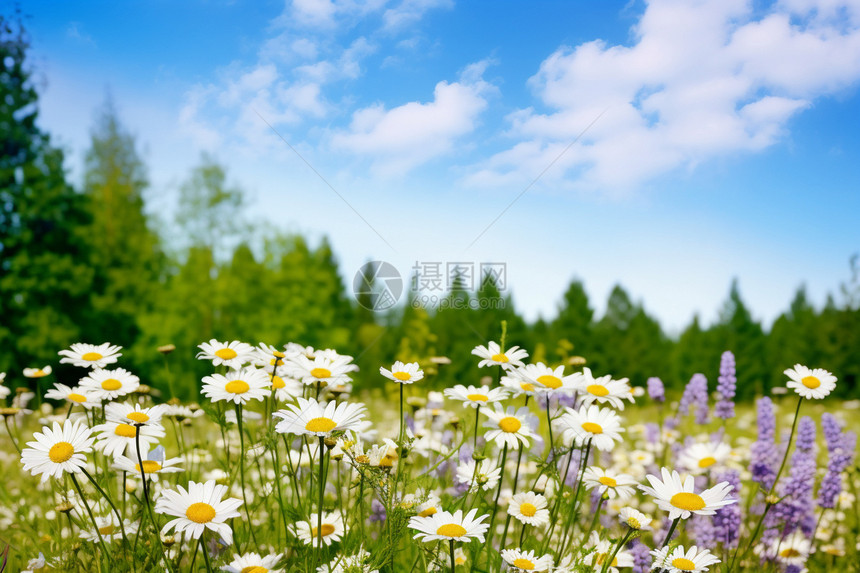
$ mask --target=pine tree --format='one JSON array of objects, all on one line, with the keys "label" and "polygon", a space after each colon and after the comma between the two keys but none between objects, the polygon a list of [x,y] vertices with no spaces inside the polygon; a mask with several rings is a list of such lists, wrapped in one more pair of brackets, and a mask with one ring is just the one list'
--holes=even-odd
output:
[{"label": "pine tree", "polygon": [[583,283],[576,278],[571,283],[564,295],[556,317],[549,325],[550,340],[545,349],[552,359],[559,359],[555,350],[560,341],[566,340],[572,344],[574,354],[584,356],[590,364],[596,357],[596,346],[594,338],[594,311],[590,304]]}]

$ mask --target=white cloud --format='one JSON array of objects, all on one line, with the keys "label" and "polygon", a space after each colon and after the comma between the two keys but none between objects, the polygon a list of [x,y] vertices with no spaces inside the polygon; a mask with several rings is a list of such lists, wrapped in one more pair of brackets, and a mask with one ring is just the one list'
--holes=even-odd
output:
[{"label": "white cloud", "polygon": [[541,110],[525,108],[509,115],[510,134],[517,142],[476,167],[466,181],[476,185],[521,184],[532,179],[550,164],[596,116],[601,118],[546,173],[546,179],[562,185],[613,191],[630,190],[662,174],[680,168],[689,168],[719,155],[760,150],[774,144],[787,134],[787,121],[817,99],[854,85],[860,77],[860,2],[789,0],[771,6],[766,14],[758,14],[748,0],[651,0],[634,29],[634,42],[628,46],[592,41],[573,48],[561,47],[544,61],[528,83],[541,102]]},{"label": "white cloud", "polygon": [[473,131],[479,115],[487,106],[487,94],[495,89],[480,77],[487,62],[481,62],[467,67],[457,82],[450,83],[443,81],[436,84],[432,102],[410,102],[388,109],[380,104],[362,108],[353,113],[349,129],[335,134],[332,139],[333,147],[371,157],[375,173],[385,176],[402,174],[416,166],[451,151],[457,139]]},{"label": "white cloud", "polygon": [[441,8],[450,9],[453,5],[453,0],[403,0],[399,5],[385,10],[383,14],[384,27],[388,30],[396,30],[412,24],[421,19],[427,11],[434,9]]}]

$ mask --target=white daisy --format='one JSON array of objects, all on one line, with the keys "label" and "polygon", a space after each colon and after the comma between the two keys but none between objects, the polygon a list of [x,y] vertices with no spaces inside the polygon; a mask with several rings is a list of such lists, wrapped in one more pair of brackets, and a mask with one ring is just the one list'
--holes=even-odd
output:
[{"label": "white daisy", "polygon": [[103,516],[96,516],[95,521],[98,528],[98,532],[94,529],[85,529],[81,531],[80,538],[93,543],[99,543],[99,537],[108,543],[115,541],[122,541],[123,527],[127,537],[133,534],[137,531],[137,522],[129,521],[124,521],[121,528],[115,513],[111,512]]},{"label": "white daisy", "polygon": [[[0,379],[0,399],[4,399],[11,393],[11,389],[3,385],[2,384],[2,379]],[[1,374],[3,374],[4,379],[5,377],[5,373],[0,373]]]},{"label": "white daisy", "polygon": [[619,512],[619,518],[620,522],[635,530],[643,531],[647,531],[651,530],[651,523],[652,521],[650,517],[634,508],[628,507],[624,507]]},{"label": "white daisy", "polygon": [[231,369],[237,370],[254,358],[254,348],[249,344],[240,341],[220,342],[215,339],[211,339],[208,343],[202,343],[198,346],[202,351],[197,354],[197,358],[203,360],[211,360],[214,367],[215,366],[223,365]]},{"label": "white daisy", "polygon": [[44,397],[48,399],[63,400],[75,405],[79,405],[88,409],[98,404],[96,401],[90,400],[84,390],[78,387],[74,388],[56,382],[53,387],[46,392]]},{"label": "white daisy", "polygon": [[322,403],[312,399],[297,398],[297,404],[287,405],[287,409],[276,411],[273,415],[282,419],[276,426],[276,432],[298,435],[314,435],[320,437],[325,437],[336,431],[357,429],[365,414],[366,407],[362,404],[343,402],[338,404],[334,402]]},{"label": "white daisy", "polygon": [[21,459],[24,471],[29,471],[33,476],[41,474],[41,481],[45,482],[51,477],[59,478],[64,472],[73,473],[80,473],[86,465],[86,454],[92,451],[94,439],[91,430],[81,423],[66,420],[61,427],[58,422],[54,422],[52,428],[43,427],[41,433],[34,433],[34,441],[28,442],[21,455]]},{"label": "white daisy", "polygon": [[178,485],[176,490],[163,490],[155,505],[155,512],[176,517],[163,527],[162,534],[172,530],[185,537],[187,541],[199,539],[203,532],[208,529],[219,535],[227,546],[232,544],[232,531],[226,520],[239,516],[238,508],[242,505],[242,500],[234,498],[223,499],[228,490],[227,485],[217,485],[214,479],[203,483],[189,482],[187,490]]},{"label": "white daisy", "polygon": [[801,396],[808,399],[821,399],[825,397],[835,389],[837,378],[826,370],[818,368],[812,369],[797,363],[794,368],[783,371],[791,380],[785,385]]},{"label": "white daisy", "polygon": [[695,443],[684,449],[680,454],[678,458],[678,464],[689,472],[696,475],[706,473],[724,464],[731,454],[731,447],[724,443],[720,442],[715,443],[711,442],[705,443]]},{"label": "white daisy", "polygon": [[344,534],[345,530],[342,515],[338,512],[323,512],[321,522],[318,530],[319,518],[319,513],[312,513],[307,521],[301,521],[297,522],[291,528],[291,532],[306,545],[311,545],[318,548],[320,537],[324,546],[328,546],[335,542],[340,541]]},{"label": "white daisy", "polygon": [[594,549],[587,554],[583,560],[584,564],[592,567],[595,572],[601,572],[605,565],[607,573],[618,573],[618,567],[622,567],[626,568],[634,565],[632,553],[622,548],[614,556],[611,563],[605,564],[614,550],[614,544],[605,539],[601,539],[597,532],[592,532],[588,541],[587,547]]},{"label": "white daisy", "polygon": [[625,431],[621,426],[621,418],[612,410],[608,408],[601,408],[595,405],[581,407],[577,410],[567,408],[565,413],[557,420],[557,425],[563,432],[563,439],[567,445],[574,443],[579,446],[585,445],[589,441],[601,451],[610,451],[614,446],[615,442],[621,440],[620,433]]},{"label": "white daisy", "polygon": [[52,369],[50,365],[40,368],[23,368],[23,375],[28,378],[39,378],[48,376],[52,373]]},{"label": "white daisy", "polygon": [[576,373],[565,376],[563,364],[554,369],[539,362],[535,364],[530,364],[511,372],[520,377],[525,381],[534,385],[539,393],[565,392],[568,393],[574,391],[576,381],[582,374]]},{"label": "white daisy", "polygon": [[160,425],[142,425],[138,427],[126,423],[109,420],[107,422],[94,426],[92,430],[97,436],[96,448],[105,454],[114,458],[127,452],[133,459],[137,459],[136,448],[136,433],[139,429],[139,440],[141,451],[147,450],[165,436],[165,429]]},{"label": "white daisy", "polygon": [[411,384],[422,379],[424,375],[417,362],[407,363],[397,361],[392,365],[391,370],[380,367],[380,374],[396,382],[403,384]]},{"label": "white daisy", "polygon": [[60,363],[70,363],[76,366],[83,367],[91,367],[95,369],[103,369],[109,364],[115,363],[122,354],[118,352],[123,347],[104,343],[100,345],[95,345],[83,343],[76,343],[71,345],[71,350],[61,350],[58,354],[65,357],[60,360]]},{"label": "white daisy", "polygon": [[495,465],[493,461],[486,459],[479,462],[472,460],[464,464],[458,465],[456,474],[456,478],[459,483],[470,484],[469,492],[474,492],[480,489],[486,491],[494,489],[498,483],[501,475],[501,469]]},{"label": "white daisy", "polygon": [[203,385],[201,393],[213,402],[224,401],[230,401],[236,404],[246,404],[252,400],[261,401],[271,395],[269,375],[264,371],[249,367],[228,372],[226,376],[221,374],[206,376],[202,379]]},{"label": "white daisy", "polygon": [[292,400],[303,395],[304,389],[304,385],[299,381],[289,377],[283,377],[276,375],[271,380],[271,387],[274,392],[275,398],[278,401],[283,402]]},{"label": "white daisy", "polygon": [[514,370],[501,377],[500,382],[502,386],[511,391],[514,396],[519,396],[524,394],[528,396],[534,396],[537,392],[538,385],[535,384],[526,377],[517,374],[515,369]]},{"label": "white daisy", "polygon": [[665,511],[669,511],[669,519],[682,518],[687,520],[692,514],[707,515],[713,515],[721,507],[737,502],[738,500],[727,498],[733,487],[727,482],[722,482],[711,488],[705,490],[700,494],[695,493],[694,477],[688,474],[682,484],[678,471],[670,471],[665,467],[661,469],[662,481],[657,477],[650,474],[646,476],[652,487],[640,486],[640,490],[654,498],[659,508]]},{"label": "white daisy", "polygon": [[221,567],[221,570],[230,573],[281,573],[284,569],[273,569],[282,558],[284,554],[271,554],[264,556],[254,552],[241,555],[234,554],[233,559],[229,564]]},{"label": "white daisy", "polygon": [[471,407],[476,408],[493,403],[500,402],[508,397],[507,390],[500,388],[491,388],[488,386],[482,386],[478,387],[471,385],[467,387],[462,385],[457,385],[452,388],[444,389],[444,396],[450,399],[459,401],[463,403],[463,407]]},{"label": "white daisy", "polygon": [[135,391],[140,385],[139,378],[123,368],[118,368],[114,370],[95,369],[79,381],[79,387],[90,399],[95,401],[112,400]]},{"label": "white daisy", "polygon": [[683,573],[707,571],[709,566],[719,563],[721,561],[706,549],[699,550],[695,545],[686,550],[683,546],[667,547],[657,550],[652,550],[651,553],[654,557],[652,565],[652,570],[657,570],[662,569],[669,573]]},{"label": "white daisy", "polygon": [[105,413],[107,420],[129,424],[152,425],[160,425],[161,419],[168,406],[163,404],[154,406],[147,408],[142,408],[139,404],[123,403],[109,403],[105,409]]},{"label": "white daisy", "polygon": [[274,347],[264,343],[260,343],[257,348],[253,348],[251,362],[256,366],[262,368],[270,374],[277,369],[279,369],[285,364],[287,353]]},{"label": "white daisy", "polygon": [[586,469],[583,476],[583,481],[587,489],[592,489],[597,488],[600,495],[606,494],[611,499],[618,498],[622,500],[629,499],[635,492],[635,487],[638,483],[636,479],[629,475],[621,473],[617,473],[611,470],[605,470],[596,466],[591,466]]},{"label": "white daisy", "polygon": [[549,513],[547,500],[545,496],[531,492],[521,492],[513,496],[508,504],[507,513],[522,523],[538,527],[543,526],[549,523]]},{"label": "white daisy", "polygon": [[473,349],[471,353],[481,358],[478,367],[489,367],[498,365],[505,369],[515,368],[520,367],[524,364],[522,360],[528,357],[528,352],[516,346],[511,347],[502,352],[500,345],[494,341],[490,341],[487,347],[482,346],[478,346]]},{"label": "white daisy", "polygon": [[306,385],[313,385],[320,384],[330,386],[334,386],[347,383],[351,380],[348,374],[353,369],[351,363],[352,357],[333,354],[318,352],[312,360],[304,355],[299,355],[288,361],[285,365],[286,371],[290,376],[299,380]]},{"label": "white daisy", "polygon": [[[159,446],[154,449],[147,452],[142,463],[144,472],[148,478],[157,483],[161,474],[175,473],[185,471],[178,465],[185,462],[181,457],[166,459],[163,446]],[[137,460],[136,450],[131,457],[121,455],[114,458],[113,463],[114,467],[120,471],[124,471],[133,476],[140,476],[141,472],[141,465]],[[145,451],[142,447],[141,452]]]},{"label": "white daisy", "polygon": [[417,531],[413,538],[426,542],[438,540],[467,542],[474,538],[481,542],[485,541],[484,534],[489,528],[489,524],[481,523],[490,516],[486,514],[476,517],[477,509],[473,509],[464,516],[462,510],[457,510],[452,514],[447,511],[441,511],[427,517],[414,516],[410,519],[408,527]]},{"label": "white daisy", "polygon": [[510,567],[516,571],[549,571],[553,568],[554,562],[552,557],[549,553],[539,557],[532,551],[524,551],[520,549],[505,549],[500,552],[502,558]]},{"label": "white daisy", "polygon": [[595,379],[590,369],[585,367],[581,376],[575,378],[574,387],[579,393],[580,405],[590,405],[596,402],[602,405],[607,403],[611,406],[620,410],[624,410],[624,400],[633,398],[628,379],[613,380],[609,374]]},{"label": "white daisy", "polygon": [[777,537],[768,546],[764,547],[760,545],[756,547],[756,553],[770,559],[774,559],[786,565],[804,566],[812,550],[812,543],[801,531],[797,530],[784,538]]},{"label": "white daisy", "polygon": [[532,415],[527,407],[515,408],[510,406],[505,410],[496,402],[493,409],[485,408],[480,411],[489,418],[484,424],[484,428],[491,428],[483,435],[486,441],[495,441],[499,448],[506,444],[509,449],[517,449],[520,441],[524,447],[529,447],[529,438],[538,438],[537,434],[531,429],[537,427],[538,419]]}]

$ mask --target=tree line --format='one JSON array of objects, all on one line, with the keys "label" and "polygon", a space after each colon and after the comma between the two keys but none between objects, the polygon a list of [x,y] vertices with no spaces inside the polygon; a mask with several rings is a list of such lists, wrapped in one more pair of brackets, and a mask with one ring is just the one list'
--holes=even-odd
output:
[{"label": "tree line", "polygon": [[[23,368],[53,364],[57,380],[74,385],[73,371],[57,366],[57,351],[77,341],[123,345],[124,363],[155,389],[167,389],[168,367],[182,398],[192,398],[207,368],[195,360],[196,344],[214,338],[283,344],[289,340],[316,347],[331,347],[354,356],[362,371],[357,383],[373,387],[379,366],[396,360],[419,360],[438,373],[429,384],[479,383],[470,352],[474,346],[499,339],[504,321],[506,344],[528,348],[534,361],[575,363],[582,356],[595,373],[629,377],[637,386],[656,375],[671,389],[680,389],[694,373],[703,372],[715,386],[721,352],[731,350],[736,355],[739,399],[749,398],[783,382],[782,370],[798,362],[829,369],[839,376],[842,396],[853,395],[860,372],[860,295],[856,259],[851,264],[852,275],[820,309],[813,306],[801,285],[789,307],[767,331],[752,315],[733,282],[716,323],[704,326],[696,316],[678,337],[670,337],[655,318],[619,284],[611,291],[604,314],[597,316],[582,281],[574,280],[563,295],[554,317],[528,322],[514,308],[513,301],[490,279],[474,292],[455,287],[445,296],[462,301],[504,299],[504,305],[447,304],[439,310],[421,308],[410,300],[383,313],[367,310],[348,290],[328,240],[311,245],[304,237],[247,220],[243,190],[230,181],[224,164],[204,154],[179,189],[176,214],[167,221],[148,212],[145,204],[153,191],[137,140],[121,121],[115,104],[108,97],[92,127],[81,184],[73,185],[64,167],[65,153],[38,124],[38,94],[27,56],[29,41],[19,18],[0,16],[0,328],[0,371],[8,371],[7,384],[27,384],[19,375]],[[168,355],[157,349],[170,343],[177,349]]]}]

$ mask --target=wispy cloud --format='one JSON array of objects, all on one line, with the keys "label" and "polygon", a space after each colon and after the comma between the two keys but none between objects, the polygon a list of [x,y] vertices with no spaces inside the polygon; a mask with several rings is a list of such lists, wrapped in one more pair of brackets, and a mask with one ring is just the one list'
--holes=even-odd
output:
[{"label": "wispy cloud", "polygon": [[689,168],[720,155],[760,151],[787,136],[789,120],[817,99],[855,84],[860,76],[860,6],[856,2],[797,0],[778,1],[761,14],[748,0],[651,0],[633,31],[633,45],[609,45],[599,40],[572,47],[560,47],[544,61],[529,83],[541,106],[517,110],[508,117],[509,133],[516,142],[475,167],[467,182],[477,185],[522,184],[551,161],[595,116],[608,107],[607,113],[578,144],[572,147],[545,178],[557,184],[614,191],[631,190],[658,176],[680,168]]},{"label": "wispy cloud", "polygon": [[66,28],[66,36],[76,42],[87,45],[94,46],[96,45],[94,38],[89,34],[83,31],[83,27],[81,23],[76,21],[71,21]]}]

